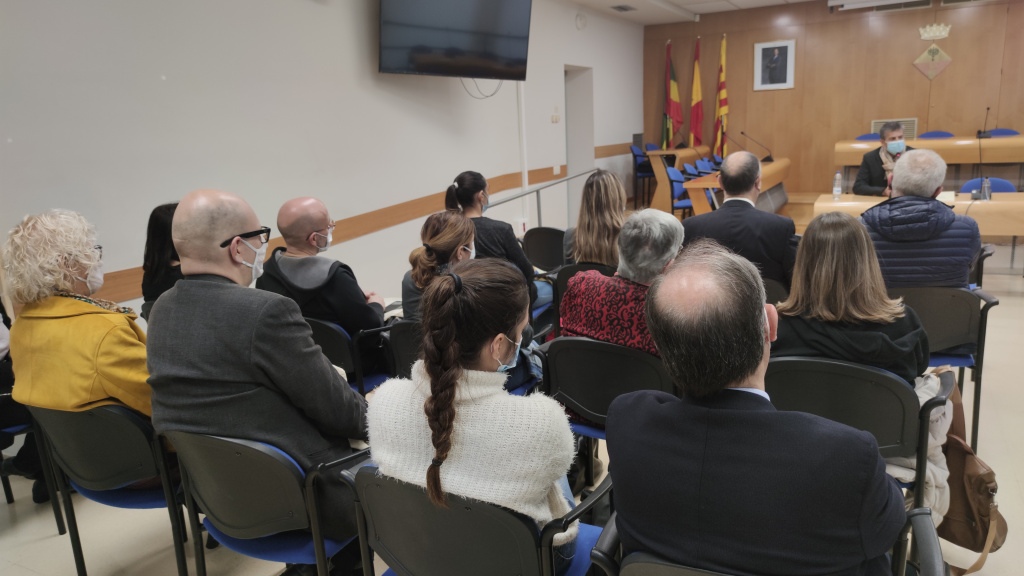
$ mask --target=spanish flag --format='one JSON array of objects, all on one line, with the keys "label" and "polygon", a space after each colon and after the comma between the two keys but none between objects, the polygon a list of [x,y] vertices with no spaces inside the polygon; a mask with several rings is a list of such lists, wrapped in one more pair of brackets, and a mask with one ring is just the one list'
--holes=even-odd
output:
[{"label": "spanish flag", "polygon": [[683,118],[678,86],[671,59],[671,40],[666,45],[666,63],[665,80],[666,92],[663,118],[662,149],[669,149],[676,133],[681,127],[683,123]]},{"label": "spanish flag", "polygon": [[700,81],[699,59],[700,53],[699,35],[696,42],[692,88],[690,121],[691,125],[690,130],[689,144],[691,148],[702,144],[701,133],[701,129],[703,118],[703,111]]},{"label": "spanish flag", "polygon": [[713,153],[724,158],[727,154],[726,145],[726,133],[727,125],[728,103],[725,74],[726,66],[726,37],[724,33],[721,43],[720,65],[718,83],[718,89],[716,99],[715,124],[714,127],[715,136]]}]

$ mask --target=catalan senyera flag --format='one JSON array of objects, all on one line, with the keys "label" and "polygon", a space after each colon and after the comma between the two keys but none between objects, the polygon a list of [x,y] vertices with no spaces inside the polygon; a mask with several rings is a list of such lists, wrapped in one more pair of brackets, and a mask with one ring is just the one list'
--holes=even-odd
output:
[{"label": "catalan senyera flag", "polygon": [[715,135],[713,153],[724,158],[727,154],[726,132],[727,128],[728,101],[726,87],[726,37],[723,33],[721,44],[720,64],[716,100],[715,122],[714,127]]},{"label": "catalan senyera flag", "polygon": [[699,59],[700,55],[700,38],[698,37],[696,43],[691,101],[690,128],[689,144],[691,148],[702,144],[701,133],[701,129],[703,118],[703,108],[700,83]]},{"label": "catalan senyera flag", "polygon": [[671,40],[666,45],[666,61],[665,80],[666,92],[663,118],[662,141],[662,148],[667,149],[671,147],[673,138],[683,123],[683,117],[678,86],[671,58]]}]

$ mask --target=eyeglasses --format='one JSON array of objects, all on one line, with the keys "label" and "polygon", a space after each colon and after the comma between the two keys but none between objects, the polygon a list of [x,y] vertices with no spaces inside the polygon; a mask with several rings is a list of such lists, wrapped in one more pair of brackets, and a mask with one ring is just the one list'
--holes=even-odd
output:
[{"label": "eyeglasses", "polygon": [[94,245],[94,249],[99,253],[99,259],[102,260],[103,256],[103,249],[102,245]]},{"label": "eyeglasses", "polygon": [[235,237],[243,238],[243,239],[255,237],[260,237],[261,242],[265,244],[269,241],[269,235],[271,231],[270,227],[263,226],[258,230],[235,235],[220,244],[221,248],[227,247]]}]

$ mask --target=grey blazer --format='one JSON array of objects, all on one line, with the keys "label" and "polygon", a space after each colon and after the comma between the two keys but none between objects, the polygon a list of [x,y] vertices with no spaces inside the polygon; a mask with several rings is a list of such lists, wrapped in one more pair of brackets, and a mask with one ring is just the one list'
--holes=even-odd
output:
[{"label": "grey blazer", "polygon": [[187,276],[162,295],[152,309],[149,321],[147,350],[153,408],[153,425],[158,432],[175,430],[235,437],[268,443],[291,455],[304,470],[351,453],[347,438],[366,438],[365,400],[351,389],[313,342],[310,329],[294,300],[274,293],[242,287],[225,278],[212,275]]}]

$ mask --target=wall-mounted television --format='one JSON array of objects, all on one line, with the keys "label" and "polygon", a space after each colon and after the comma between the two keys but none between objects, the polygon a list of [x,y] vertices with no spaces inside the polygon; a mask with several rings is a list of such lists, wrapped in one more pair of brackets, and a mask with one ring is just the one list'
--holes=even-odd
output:
[{"label": "wall-mounted television", "polygon": [[532,0],[381,0],[379,70],[383,73],[415,74],[525,81]]}]

